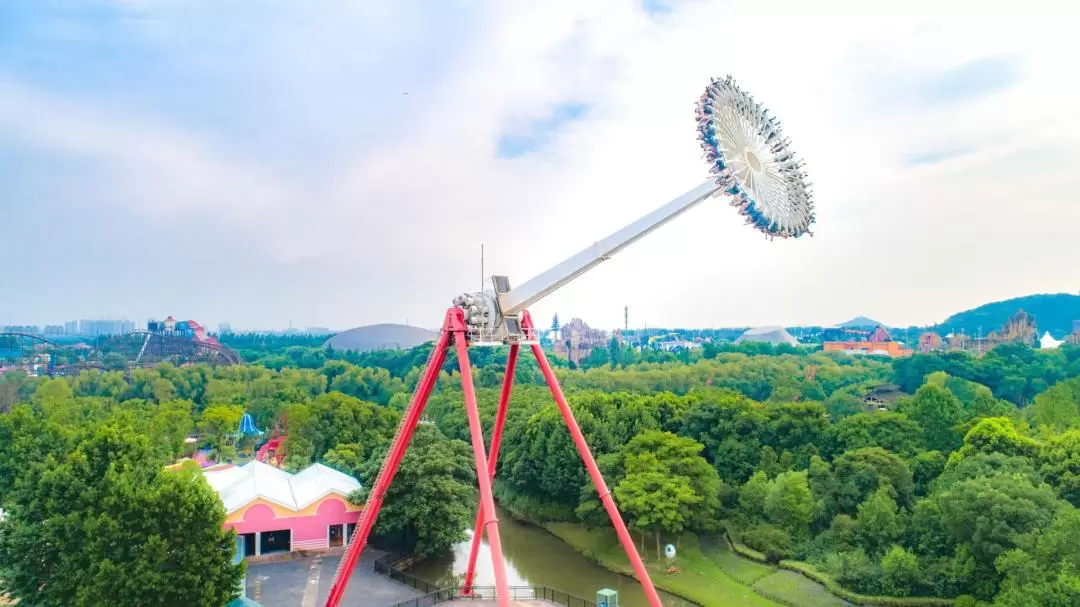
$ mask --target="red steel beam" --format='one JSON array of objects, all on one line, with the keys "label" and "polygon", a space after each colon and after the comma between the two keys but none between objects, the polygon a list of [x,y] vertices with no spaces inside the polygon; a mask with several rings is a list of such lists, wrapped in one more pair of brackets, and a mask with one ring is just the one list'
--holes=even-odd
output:
[{"label": "red steel beam", "polygon": [[[465,331],[454,333],[466,409],[468,417],[478,480],[484,524],[491,552],[496,585],[496,599],[499,607],[510,607],[510,599],[506,575],[491,486],[491,478],[487,462],[487,454],[484,444],[482,428],[474,390]],[[459,317],[462,311],[458,310]]]},{"label": "red steel beam", "polygon": [[387,458],[364,507],[352,541],[349,545],[335,578],[325,605],[329,607],[335,607],[339,605],[357,562],[366,544],[387,491],[394,477],[425,407],[445,359],[451,334],[449,328],[452,314],[448,314],[438,341],[429,358],[425,372],[394,440]]},{"label": "red steel beam", "polygon": [[[539,343],[534,343],[531,347],[547,383],[594,485],[615,529],[619,539],[649,602],[652,607],[663,607],[659,596],[621,516],[584,437],[565,398],[557,379]],[[534,327],[526,311],[522,325],[527,329]]]},{"label": "red steel beam", "polygon": [[[501,440],[506,418],[509,400],[513,386],[517,360],[520,348],[519,344],[512,344],[510,348],[498,407],[491,442],[488,458],[488,467],[490,478],[494,480]],[[470,551],[469,558],[461,594],[466,595],[471,594],[475,573],[475,567],[485,524],[483,507],[479,505]]]}]

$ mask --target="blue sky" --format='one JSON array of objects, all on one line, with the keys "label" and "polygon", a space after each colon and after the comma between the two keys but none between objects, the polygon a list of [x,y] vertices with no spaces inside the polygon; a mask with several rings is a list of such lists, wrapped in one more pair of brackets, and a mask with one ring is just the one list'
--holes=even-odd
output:
[{"label": "blue sky", "polygon": [[620,324],[623,305],[631,306],[632,324],[708,326],[837,322],[861,313],[892,323],[928,323],[984,301],[1033,292],[1075,291],[1078,280],[1071,229],[1080,219],[1074,164],[1080,144],[1078,85],[1060,76],[1080,49],[1064,24],[956,4],[950,11],[916,1],[877,16],[858,3],[727,0],[593,0],[352,3],[17,0],[0,4],[0,255],[7,260],[0,323],[55,323],[74,318],[181,316],[242,327],[351,326],[382,321],[434,325],[453,296],[478,285],[480,242],[487,248],[487,270],[509,274],[516,284],[692,186],[705,176],[693,133],[692,104],[710,77],[732,74],[782,120],[815,183],[819,225],[814,239],[769,244],[745,227],[723,203],[696,210],[536,307],[537,316],[580,316],[602,328]]}]

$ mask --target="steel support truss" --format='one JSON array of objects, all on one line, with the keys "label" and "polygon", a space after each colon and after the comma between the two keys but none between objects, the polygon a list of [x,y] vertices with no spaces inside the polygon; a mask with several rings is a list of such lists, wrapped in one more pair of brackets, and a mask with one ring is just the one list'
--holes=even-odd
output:
[{"label": "steel support truss", "polygon": [[[472,594],[476,562],[482,537],[486,532],[493,562],[498,607],[510,607],[511,603],[492,492],[492,486],[516,368],[520,344],[511,345],[489,452],[485,448],[468,353],[468,328],[461,308],[448,309],[439,338],[430,356],[424,373],[393,440],[390,450],[374,483],[353,535],[338,568],[325,607],[337,607],[340,603],[352,573],[366,544],[384,499],[421,417],[451,345],[456,349],[478,480],[480,500],[462,595]],[[535,343],[530,346],[592,481],[608,514],[651,607],[663,607],[642,560],[618,510],[540,344]],[[533,324],[527,311],[522,314],[522,326],[532,330]]]}]

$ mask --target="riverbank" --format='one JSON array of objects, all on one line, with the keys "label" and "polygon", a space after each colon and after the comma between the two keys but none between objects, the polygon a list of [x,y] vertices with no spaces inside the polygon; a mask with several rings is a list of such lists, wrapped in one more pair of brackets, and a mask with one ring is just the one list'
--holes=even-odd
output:
[{"label": "riverbank", "polygon": [[[697,537],[692,534],[683,534],[678,540],[679,547],[677,556],[670,565],[663,559],[658,560],[655,555],[643,555],[652,580],[656,586],[706,607],[726,607],[734,604],[749,607],[781,607],[786,605],[765,597],[727,573],[711,558],[703,553]],[[543,523],[542,527],[580,552],[610,570],[632,576],[632,569],[613,529],[599,529],[589,530],[576,523]],[[677,567],[677,571],[668,573],[671,566]]]}]

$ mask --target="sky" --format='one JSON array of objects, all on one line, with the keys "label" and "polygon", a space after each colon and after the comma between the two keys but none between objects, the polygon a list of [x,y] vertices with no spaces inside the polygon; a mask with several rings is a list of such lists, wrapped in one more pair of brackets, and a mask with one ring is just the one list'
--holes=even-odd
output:
[{"label": "sky", "polygon": [[700,183],[708,174],[695,133],[694,103],[711,78],[729,75],[780,119],[812,182],[818,222],[813,237],[769,242],[721,199],[702,204],[533,307],[538,324],[577,316],[602,329],[621,326],[626,305],[631,326],[708,327],[839,323],[861,313],[892,325],[928,324],[985,302],[1034,293],[1080,291],[1080,113],[1080,80],[1071,77],[1080,42],[1056,3],[910,2],[759,0],[448,0],[296,1],[6,0],[0,8],[0,323],[52,324],[79,318],[187,318],[239,328],[328,327],[336,329],[388,321],[436,328],[455,295],[482,287],[480,248],[484,244],[485,270],[522,282]]}]

